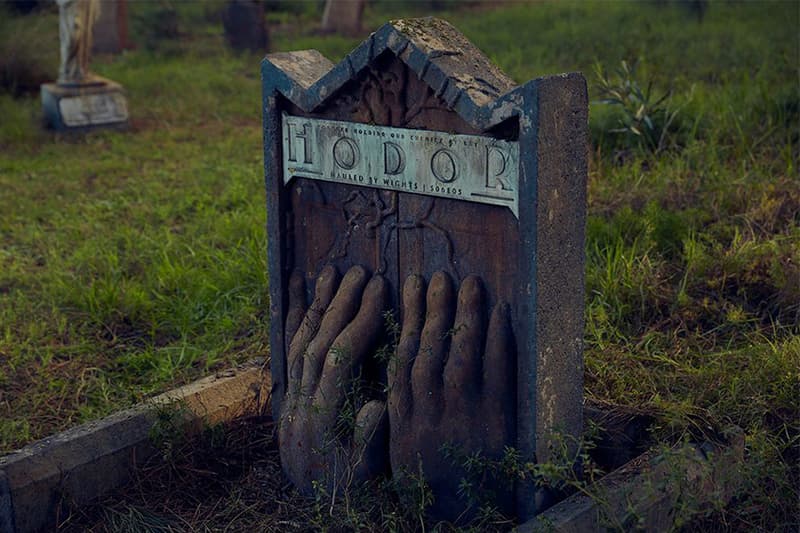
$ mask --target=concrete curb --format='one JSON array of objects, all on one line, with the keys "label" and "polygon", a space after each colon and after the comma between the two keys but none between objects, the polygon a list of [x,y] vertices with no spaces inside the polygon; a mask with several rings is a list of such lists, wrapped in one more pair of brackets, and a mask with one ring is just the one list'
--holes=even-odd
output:
[{"label": "concrete curb", "polygon": [[600,479],[583,493],[575,493],[516,529],[516,533],[562,532],[597,532],[610,530],[665,531],[672,529],[676,518],[675,512],[680,501],[691,501],[692,505],[704,507],[718,500],[729,502],[738,483],[736,464],[744,460],[744,435],[735,427],[736,432],[730,437],[728,446],[686,444],[665,452],[656,450],[648,451]]},{"label": "concrete curb", "polygon": [[[126,483],[137,466],[158,451],[149,436],[165,407],[177,415],[182,428],[190,434],[210,425],[228,421],[249,412],[263,412],[271,385],[269,372],[254,364],[206,378],[158,396],[141,405],[71,429],[29,445],[0,459],[0,533],[24,533],[54,529],[68,508],[87,504]],[[666,453],[652,450],[640,455],[599,480],[584,493],[576,493],[516,529],[519,533],[593,531],[603,531],[615,525],[624,529],[667,530],[674,522],[674,509],[680,497],[697,497],[694,503],[701,504],[715,498],[729,500],[736,485],[736,464],[743,460],[744,439],[741,433],[735,433],[727,446],[685,445]],[[599,410],[586,409],[586,415],[593,419],[602,416]]]},{"label": "concrete curb", "polygon": [[136,407],[113,414],[107,418],[90,422],[36,442],[0,458],[0,533],[26,533],[55,528],[65,507],[84,505],[128,482],[136,464],[142,462],[157,452],[150,438],[151,429],[164,409],[175,409],[189,433],[199,431],[205,425],[212,425],[231,420],[248,412],[261,412],[270,391],[270,376],[255,364],[250,364],[239,368],[222,372],[160,395]]}]

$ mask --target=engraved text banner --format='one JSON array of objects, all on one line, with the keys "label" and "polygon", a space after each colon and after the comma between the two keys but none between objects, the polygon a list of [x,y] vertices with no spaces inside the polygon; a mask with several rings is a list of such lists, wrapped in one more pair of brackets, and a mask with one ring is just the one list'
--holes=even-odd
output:
[{"label": "engraved text banner", "polygon": [[357,123],[297,117],[283,113],[282,127],[284,183],[298,177],[462,200],[507,207],[518,217],[518,184],[519,144],[481,136],[452,134],[442,132],[367,125]]}]

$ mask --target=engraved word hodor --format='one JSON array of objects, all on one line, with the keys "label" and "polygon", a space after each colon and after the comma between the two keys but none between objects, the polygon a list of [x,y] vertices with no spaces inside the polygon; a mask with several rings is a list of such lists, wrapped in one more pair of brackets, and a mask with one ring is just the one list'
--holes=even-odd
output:
[{"label": "engraved word hodor", "polygon": [[[414,274],[428,282],[442,270],[459,286],[470,275],[482,280],[486,317],[498,302],[507,302],[516,358],[516,377],[507,384],[516,394],[515,446],[524,462],[558,460],[553,434],[568,435],[577,443],[582,433],[584,274],[584,233],[586,206],[588,99],[584,77],[576,73],[543,77],[517,85],[451,25],[436,18],[394,21],[381,27],[336,66],[314,50],[271,54],[262,63],[264,138],[270,304],[270,346],[273,414],[279,415],[286,390],[290,276],[303,274],[307,301],[313,300],[315,281],[327,264],[344,273],[356,264],[383,276],[388,285],[387,303],[402,321],[401,293],[404,281]],[[523,521],[552,504],[552,494],[527,482],[516,483],[516,514]]]},{"label": "engraved word hodor", "polygon": [[292,116],[282,113],[282,126],[284,183],[298,177],[476,202],[507,207],[518,217],[518,183],[519,143],[480,136],[451,134],[425,130],[396,128]]}]

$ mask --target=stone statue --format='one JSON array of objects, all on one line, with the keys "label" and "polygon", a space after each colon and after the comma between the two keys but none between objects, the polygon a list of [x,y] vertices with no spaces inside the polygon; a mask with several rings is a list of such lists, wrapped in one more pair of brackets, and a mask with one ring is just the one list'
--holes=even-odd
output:
[{"label": "stone statue", "polygon": [[80,84],[90,80],[89,67],[89,60],[92,43],[92,36],[93,26],[100,14],[100,0],[55,0],[59,7],[60,13],[59,29],[61,61],[58,80],[58,84]]},{"label": "stone statue", "polygon": [[60,64],[57,82],[41,84],[41,92],[45,123],[54,130],[80,132],[97,128],[125,128],[128,123],[127,101],[121,84],[89,73],[89,62],[92,46],[94,26],[101,11],[100,0],[55,0],[59,8]]}]

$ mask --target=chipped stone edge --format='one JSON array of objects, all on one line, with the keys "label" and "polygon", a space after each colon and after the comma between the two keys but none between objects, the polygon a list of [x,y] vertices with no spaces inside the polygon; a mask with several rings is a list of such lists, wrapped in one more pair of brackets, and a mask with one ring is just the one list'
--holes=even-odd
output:
[{"label": "chipped stone edge", "polygon": [[134,407],[62,432],[31,444],[0,458],[0,532],[25,533],[54,528],[65,509],[89,503],[126,483],[137,463],[141,463],[157,451],[150,438],[150,431],[163,409],[176,409],[188,433],[197,432],[205,426],[226,422],[248,413],[260,413],[264,409],[271,386],[269,375],[258,361],[218,373],[160,395]]},{"label": "chipped stone edge", "polygon": [[621,529],[625,530],[664,531],[672,529],[675,522],[675,511],[681,497],[691,496],[681,491],[687,489],[699,498],[693,504],[711,506],[716,497],[727,503],[732,499],[741,481],[736,465],[744,460],[744,435],[741,429],[734,427],[729,431],[728,444],[685,444],[674,448],[668,454],[679,461],[665,460],[662,451],[651,449],[601,478],[587,489],[586,493],[576,493],[516,528],[514,533],[567,532],[597,532]]}]

